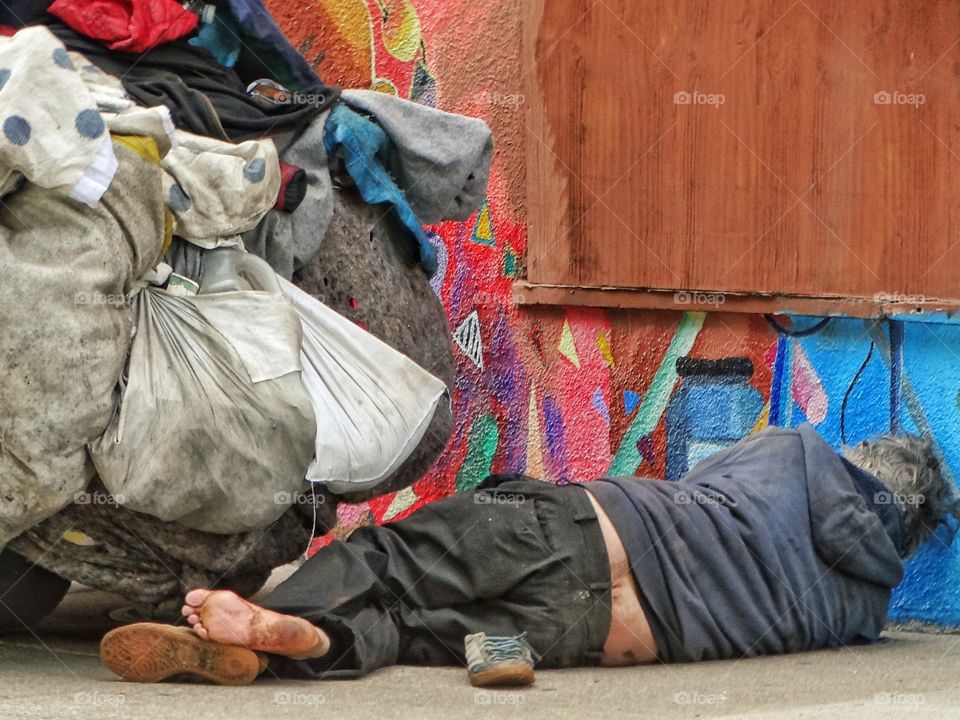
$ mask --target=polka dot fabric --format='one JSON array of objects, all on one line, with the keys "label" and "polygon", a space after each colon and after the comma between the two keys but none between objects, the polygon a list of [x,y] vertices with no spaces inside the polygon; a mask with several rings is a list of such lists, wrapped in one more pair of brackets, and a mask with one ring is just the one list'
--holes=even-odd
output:
[{"label": "polka dot fabric", "polygon": [[71,192],[94,164],[108,137],[104,121],[96,108],[96,102],[81,78],[72,59],[62,44],[45,27],[28,27],[9,37],[0,38],[0,194],[15,185],[20,176],[39,186]]},{"label": "polka dot fabric", "polygon": [[279,160],[274,143],[270,140],[254,140],[233,144],[178,131],[175,146],[163,159],[165,199],[175,218],[175,234],[205,248],[212,248],[223,244],[226,238],[232,238],[255,227],[276,203],[281,183]]}]

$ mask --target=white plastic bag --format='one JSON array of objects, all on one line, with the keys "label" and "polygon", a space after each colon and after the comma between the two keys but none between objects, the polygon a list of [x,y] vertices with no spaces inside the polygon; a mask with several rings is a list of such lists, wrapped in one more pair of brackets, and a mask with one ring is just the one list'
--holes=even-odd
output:
[{"label": "white plastic bag", "polygon": [[104,484],[120,505],[198,530],[217,533],[237,533],[265,527],[279,518],[302,487],[314,450],[314,413],[299,372],[300,324],[292,306],[278,293],[250,291],[179,297],[149,286],[137,296],[137,333],[133,341],[120,410],[89,452]]},{"label": "white plastic bag", "polygon": [[289,282],[279,277],[283,294],[290,300],[300,317],[303,329],[302,359],[304,383],[315,411],[317,426],[315,460],[305,475],[310,482],[324,483],[332,493],[341,493],[372,488],[393,474],[418,445],[430,423],[439,403],[447,394],[446,385],[404,355],[344,318]]}]

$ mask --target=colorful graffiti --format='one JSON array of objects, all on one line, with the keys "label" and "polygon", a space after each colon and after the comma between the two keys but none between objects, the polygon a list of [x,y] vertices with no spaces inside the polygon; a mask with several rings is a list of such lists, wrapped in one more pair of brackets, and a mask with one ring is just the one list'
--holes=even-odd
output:
[{"label": "colorful graffiti", "polygon": [[[522,472],[549,480],[586,480],[606,473],[674,479],[699,460],[764,427],[811,423],[835,446],[887,431],[923,432],[934,438],[950,469],[960,468],[960,328],[948,322],[884,321],[807,318],[777,319],[720,313],[614,312],[577,308],[520,309],[510,303],[510,284],[521,274],[526,244],[523,207],[524,123],[522,109],[522,69],[514,48],[519,46],[519,6],[507,0],[417,0],[317,0],[305,11],[303,4],[274,0],[271,9],[325,78],[349,86],[374,87],[448,110],[481,116],[493,125],[499,143],[488,198],[472,220],[433,228],[442,266],[433,286],[447,308],[459,368],[454,403],[457,425],[449,446],[430,474],[410,489],[342,510],[340,534],[359,524],[401,518],[424,503],[476,486],[490,472]],[[960,548],[935,537],[912,562],[892,606],[893,617],[960,626]]]}]

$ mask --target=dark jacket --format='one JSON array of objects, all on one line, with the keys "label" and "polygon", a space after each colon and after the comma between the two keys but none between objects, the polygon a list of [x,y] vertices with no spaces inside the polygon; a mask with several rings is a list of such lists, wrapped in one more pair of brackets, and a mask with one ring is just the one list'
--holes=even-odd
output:
[{"label": "dark jacket", "polygon": [[606,478],[587,485],[611,519],[623,539],[662,660],[684,662],[783,653],[875,640],[885,626],[891,591],[902,580],[903,570],[899,552],[903,530],[902,514],[891,505],[884,485],[840,458],[812,428],[804,426],[794,430],[768,429],[699,464],[678,483],[631,478]]}]

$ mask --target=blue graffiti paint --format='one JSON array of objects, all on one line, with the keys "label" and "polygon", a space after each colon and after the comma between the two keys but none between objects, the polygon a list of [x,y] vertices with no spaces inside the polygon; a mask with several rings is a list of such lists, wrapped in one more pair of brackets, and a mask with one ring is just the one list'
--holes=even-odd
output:
[{"label": "blue graffiti paint", "polygon": [[787,352],[787,347],[788,339],[782,335],[778,336],[776,353],[771,383],[770,398],[769,425],[774,426],[781,426],[782,395],[783,389],[784,369]]},{"label": "blue graffiti paint", "polygon": [[749,384],[754,368],[748,358],[730,358],[723,360],[706,360],[682,358],[677,361],[677,371],[682,380],[667,409],[667,449],[666,480],[678,480],[692,467],[709,456],[733,445],[753,428],[765,404],[759,393]]},{"label": "blue graffiti paint", "polygon": [[[842,445],[840,428],[844,397],[849,393],[845,418],[847,441],[854,442],[889,431],[890,415],[889,375],[880,352],[875,351],[858,378],[857,374],[868,354],[872,337],[864,329],[863,322],[856,319],[835,319],[822,333],[797,340],[831,400],[824,420],[816,428],[828,441],[838,448]],[[787,420],[783,425],[794,426],[804,421],[798,408],[796,421]],[[786,385],[784,396],[791,409],[795,403]]]}]

